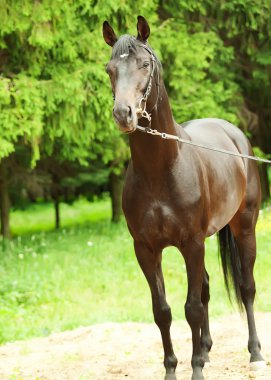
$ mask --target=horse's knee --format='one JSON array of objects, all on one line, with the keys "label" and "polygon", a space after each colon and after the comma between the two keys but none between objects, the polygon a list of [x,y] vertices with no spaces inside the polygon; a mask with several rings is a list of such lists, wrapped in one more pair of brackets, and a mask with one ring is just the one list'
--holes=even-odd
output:
[{"label": "horse's knee", "polygon": [[201,326],[203,322],[204,316],[204,308],[202,303],[200,299],[196,298],[189,298],[186,303],[185,306],[185,312],[186,318],[188,322],[191,327],[196,326]]},{"label": "horse's knee", "polygon": [[159,327],[167,326],[169,325],[170,327],[172,320],[171,310],[169,306],[170,305],[164,305],[163,307],[159,307],[157,306],[153,308],[154,318],[155,322],[158,326]]}]

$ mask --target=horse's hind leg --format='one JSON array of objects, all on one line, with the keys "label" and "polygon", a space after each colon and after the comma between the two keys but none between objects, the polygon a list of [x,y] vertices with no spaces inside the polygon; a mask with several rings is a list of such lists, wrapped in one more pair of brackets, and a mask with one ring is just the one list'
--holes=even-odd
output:
[{"label": "horse's hind leg", "polygon": [[165,289],[161,263],[162,256],[161,252],[154,252],[144,245],[142,244],[135,243],[135,250],[138,261],[150,287],[152,298],[152,302],[154,319],[159,328],[161,333],[164,351],[164,364],[166,371],[166,379],[175,379],[175,375],[174,375],[177,364],[177,359],[174,353],[170,333],[170,328],[172,320],[171,310],[166,300]]},{"label": "horse's hind leg", "polygon": [[204,319],[203,324],[201,328],[201,343],[203,358],[205,362],[205,363],[210,361],[209,358],[209,352],[211,349],[212,345],[212,341],[209,328],[209,321],[208,304],[210,299],[209,286],[209,276],[206,270],[207,269],[205,269],[203,281],[201,298],[204,308]]},{"label": "horse's hind leg", "polygon": [[[250,360],[251,363],[255,363],[255,367],[257,362],[263,362],[263,358],[260,352],[261,348],[260,342],[257,334],[255,322],[254,315],[253,305],[256,291],[255,282],[253,274],[253,269],[255,261],[256,255],[256,250],[255,233],[251,232],[250,234],[242,235],[244,234],[239,235],[237,239],[236,238],[238,248],[240,253],[242,273],[242,283],[240,287],[242,299],[246,310],[248,323],[249,334],[248,349],[251,355]],[[253,364],[250,365],[253,367]]]},{"label": "horse's hind leg", "polygon": [[247,316],[249,334],[248,349],[251,355],[250,358],[250,363],[251,369],[256,369],[265,365],[264,360],[260,352],[261,346],[256,329],[253,306],[256,290],[253,270],[256,257],[256,248],[255,225],[256,218],[255,211],[245,209],[240,215],[237,215],[238,221],[238,228],[235,221],[231,224],[231,228],[234,234],[240,256],[241,263],[242,279],[240,286],[242,301],[245,307]]}]

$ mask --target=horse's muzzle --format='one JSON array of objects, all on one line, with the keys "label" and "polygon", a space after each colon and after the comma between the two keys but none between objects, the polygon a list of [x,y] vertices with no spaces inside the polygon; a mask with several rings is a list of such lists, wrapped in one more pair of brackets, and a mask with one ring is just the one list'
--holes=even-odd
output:
[{"label": "horse's muzzle", "polygon": [[114,118],[118,125],[121,131],[125,133],[130,133],[135,131],[137,123],[137,117],[135,111],[131,106],[127,105],[120,104],[116,104],[113,110],[113,114]]}]

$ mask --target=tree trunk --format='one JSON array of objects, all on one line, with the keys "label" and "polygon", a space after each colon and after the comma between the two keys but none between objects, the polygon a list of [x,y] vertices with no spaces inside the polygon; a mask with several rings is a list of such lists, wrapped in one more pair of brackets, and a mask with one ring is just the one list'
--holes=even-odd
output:
[{"label": "tree trunk", "polygon": [[262,196],[262,203],[270,198],[270,190],[268,176],[267,168],[267,164],[263,164],[265,163],[259,165],[259,171],[261,184]]},{"label": "tree trunk", "polygon": [[109,183],[111,200],[112,214],[112,219],[111,217],[112,222],[117,223],[119,222],[122,214],[122,200],[123,180],[123,173],[120,175],[118,175],[113,172],[111,172],[109,176]]},{"label": "tree trunk", "polygon": [[58,198],[57,196],[54,200],[55,216],[55,229],[59,229],[60,227],[60,203]]},{"label": "tree trunk", "polygon": [[8,190],[7,169],[6,170],[5,160],[1,160],[3,161],[0,164],[0,209],[1,231],[1,235],[2,235],[4,239],[10,239],[11,236],[9,220],[9,216],[10,202]]},{"label": "tree trunk", "polygon": [[51,198],[53,201],[55,213],[55,229],[59,229],[60,227],[60,197],[61,195],[59,182],[59,178],[53,173],[51,177],[51,185],[50,190]]}]

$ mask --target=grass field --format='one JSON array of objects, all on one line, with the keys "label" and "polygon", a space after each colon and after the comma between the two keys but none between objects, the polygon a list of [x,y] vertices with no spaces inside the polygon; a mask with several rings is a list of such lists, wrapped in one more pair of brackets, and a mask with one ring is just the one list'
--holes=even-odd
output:
[{"label": "grass field", "polygon": [[[44,336],[50,333],[90,324],[107,321],[153,321],[152,316],[149,289],[134,256],[132,242],[124,221],[117,225],[110,225],[110,205],[108,200],[91,203],[81,200],[72,206],[61,205],[63,227],[57,232],[53,230],[53,205],[36,205],[24,211],[13,211],[11,218],[11,224],[14,237],[7,251],[0,251],[1,256],[0,273],[1,277],[0,290],[0,343],[37,336]],[[261,213],[258,225],[258,258],[256,268],[256,277],[258,292],[256,303],[256,310],[271,311],[270,283],[271,271],[271,210],[267,209]],[[169,304],[171,305],[174,319],[184,318],[183,308],[186,296],[186,273],[182,257],[175,248],[165,249],[163,264]],[[227,313],[236,308],[230,305],[225,292],[217,254],[216,239],[212,238],[207,240],[207,266],[211,280],[211,295],[210,312],[212,317]]]}]

